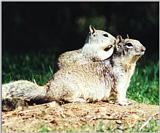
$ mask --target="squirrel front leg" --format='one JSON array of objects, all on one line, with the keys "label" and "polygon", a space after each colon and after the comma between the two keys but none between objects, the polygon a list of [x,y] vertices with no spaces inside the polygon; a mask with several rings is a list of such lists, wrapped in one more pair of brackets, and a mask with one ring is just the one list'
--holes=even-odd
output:
[{"label": "squirrel front leg", "polygon": [[118,94],[117,96],[118,102],[120,105],[128,105],[133,103],[129,101],[128,100],[126,97],[127,90],[130,84],[130,81],[135,69],[135,64],[131,64],[133,65],[131,66],[130,70],[126,75],[122,76],[121,81],[120,80],[117,88]]},{"label": "squirrel front leg", "polygon": [[127,99],[126,96],[127,91],[128,87],[128,85],[126,85],[127,81],[125,79],[120,81],[119,82],[117,86],[117,100],[118,104],[122,105],[123,106],[130,104]]}]

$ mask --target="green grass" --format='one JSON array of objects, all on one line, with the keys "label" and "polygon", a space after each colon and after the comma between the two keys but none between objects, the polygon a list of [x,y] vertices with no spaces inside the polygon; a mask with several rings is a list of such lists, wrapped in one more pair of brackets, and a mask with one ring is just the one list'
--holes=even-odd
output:
[{"label": "green grass", "polygon": [[46,125],[42,126],[39,130],[39,132],[50,132],[52,130],[47,126]]},{"label": "green grass", "polygon": [[141,66],[139,63],[137,66],[134,74],[131,80],[130,86],[127,93],[128,98],[135,100],[142,103],[153,104],[159,104],[159,79],[158,75],[159,71],[159,67],[158,60],[156,63],[151,61],[147,61],[149,62],[145,64],[147,65]]},{"label": "green grass", "polygon": [[48,80],[48,79],[52,77],[54,68],[55,58],[54,54],[48,53],[49,54],[39,53],[29,53],[31,54],[26,54],[13,56],[10,54],[5,54],[5,56],[2,56],[2,83],[8,83],[8,82],[17,80],[24,79],[32,81],[36,81],[37,83],[41,85],[45,84]]},{"label": "green grass", "polygon": [[[33,81],[35,80],[38,84],[42,85],[46,83],[52,76],[55,71],[54,70],[53,64],[55,63],[55,58],[54,53],[48,52],[50,53],[34,53],[19,55],[14,56],[14,55],[9,54],[5,53],[2,57],[2,83],[6,83],[12,81],[22,79]],[[159,84],[158,80],[159,66],[158,61],[151,61],[147,60],[147,62],[145,61],[141,63],[138,62],[138,64],[136,68],[136,70],[132,78],[130,86],[127,93],[127,97],[142,103],[153,104],[159,104]]]},{"label": "green grass", "polygon": [[[145,127],[141,129],[141,132],[154,132],[160,131],[160,126],[159,121],[155,120],[153,120],[149,121],[149,122]],[[129,129],[128,128],[128,132],[140,132],[139,130],[143,123],[142,122],[138,122],[135,126]]]},{"label": "green grass", "polygon": [[[108,125],[105,125],[101,120],[97,122],[94,126],[86,125],[82,126],[79,128],[67,128],[66,127],[65,132],[118,132],[117,127],[117,126],[112,123],[108,123]],[[139,122],[137,123],[132,127],[127,129],[125,132],[155,132],[160,131],[160,127],[159,122],[158,120],[152,120],[148,122],[146,126],[144,126],[140,131],[140,128],[143,124],[143,122]],[[39,130],[39,132],[61,132],[63,131],[62,129],[56,130],[58,129],[50,128],[49,126],[46,125],[42,126]],[[121,131],[122,133],[122,130]]]}]

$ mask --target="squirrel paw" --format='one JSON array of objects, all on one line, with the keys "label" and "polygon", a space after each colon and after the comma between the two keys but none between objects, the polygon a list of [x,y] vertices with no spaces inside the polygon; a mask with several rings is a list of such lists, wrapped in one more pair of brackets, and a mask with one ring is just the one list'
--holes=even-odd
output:
[{"label": "squirrel paw", "polygon": [[118,103],[119,105],[124,106],[131,105],[132,103],[133,102],[126,100],[128,99],[123,99],[125,100],[119,100]]},{"label": "squirrel paw", "polygon": [[82,98],[77,98],[69,100],[69,102],[74,103],[86,103],[86,100]]},{"label": "squirrel paw", "polygon": [[85,103],[87,101],[81,98],[78,98],[74,100],[74,103]]}]

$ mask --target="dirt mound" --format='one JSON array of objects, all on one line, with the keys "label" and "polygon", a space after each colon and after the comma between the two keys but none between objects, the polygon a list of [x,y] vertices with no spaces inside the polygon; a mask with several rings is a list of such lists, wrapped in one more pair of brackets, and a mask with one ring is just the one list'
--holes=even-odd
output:
[{"label": "dirt mound", "polygon": [[46,103],[46,104],[30,106],[22,110],[20,108],[13,111],[7,112],[2,112],[2,131],[7,132],[15,131],[18,132],[29,132],[48,131],[52,132],[53,131],[108,131],[106,130],[113,131],[118,131],[116,130],[125,131],[129,131],[130,128],[134,127],[137,123],[142,122],[141,128],[143,128],[143,124],[148,121],[152,119],[155,120],[160,120],[160,117],[158,113],[160,107],[153,105],[140,104],[135,102],[131,105],[127,106],[119,106],[119,105],[102,102],[81,104],[82,103],[70,103],[62,105],[58,105],[56,102]]}]

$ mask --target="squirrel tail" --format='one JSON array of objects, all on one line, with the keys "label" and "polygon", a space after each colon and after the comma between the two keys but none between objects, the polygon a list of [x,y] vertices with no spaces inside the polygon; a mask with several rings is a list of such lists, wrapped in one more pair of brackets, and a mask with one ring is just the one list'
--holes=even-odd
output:
[{"label": "squirrel tail", "polygon": [[6,111],[15,109],[16,107],[21,106],[17,104],[22,104],[27,103],[27,106],[29,102],[29,104],[38,103],[43,103],[48,102],[53,100],[53,99],[47,96],[47,86],[40,86],[35,83],[31,82],[32,81],[23,80],[20,80],[16,81],[8,83],[2,85],[2,110]]}]

